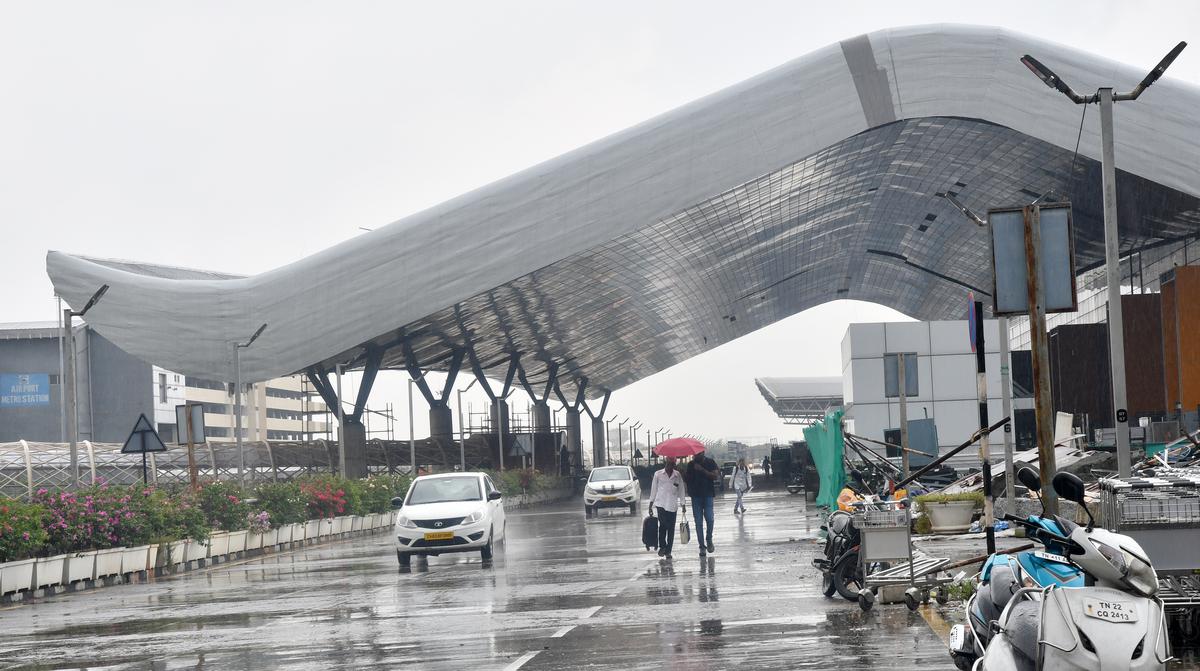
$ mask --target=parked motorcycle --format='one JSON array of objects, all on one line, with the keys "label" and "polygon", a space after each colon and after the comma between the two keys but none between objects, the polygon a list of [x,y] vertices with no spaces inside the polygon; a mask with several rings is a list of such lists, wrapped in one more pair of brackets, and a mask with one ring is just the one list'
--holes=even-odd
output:
[{"label": "parked motorcycle", "polygon": [[[1086,587],[1068,588],[1054,585],[1022,587],[1012,596],[995,625],[985,653],[973,667],[978,671],[1019,671],[1049,669],[1132,669],[1165,669],[1170,656],[1163,602],[1156,596],[1158,581],[1154,568],[1139,544],[1128,536],[1097,528],[1089,510],[1086,529],[1062,518],[1057,519],[1064,534],[1060,535],[1044,529],[1038,533],[1064,549],[1064,557],[1086,573]],[[1054,490],[1064,499],[1075,502],[1084,508],[1084,483],[1071,473],[1059,472],[1053,479]]]},{"label": "parked motorcycle", "polygon": [[[1015,554],[997,553],[990,556],[984,564],[979,576],[979,588],[966,604],[966,623],[953,625],[950,635],[950,654],[957,668],[963,671],[971,669],[976,660],[983,655],[992,634],[994,624],[1017,591],[1024,587],[1084,587],[1084,571],[1068,562],[1064,554],[1067,548],[1053,539],[1065,535],[1062,524],[1058,520],[1047,515],[1043,506],[1043,513],[1022,519],[1008,514],[1002,518],[1026,528],[1028,537],[1043,544],[1045,550],[1027,550]],[[1017,474],[1018,480],[1031,491],[1040,494],[1040,475],[1033,469],[1025,466]]]},{"label": "parked motorcycle", "polygon": [[[826,532],[824,556],[813,560],[813,565],[822,571],[822,594],[831,598],[835,592],[850,601],[857,601],[864,582],[864,577],[859,555],[861,536],[854,524],[852,513],[840,510],[833,510],[823,528]],[[880,497],[870,493],[870,487],[859,472],[852,471],[850,480],[847,484],[864,499],[858,505],[870,506],[878,502]]]}]

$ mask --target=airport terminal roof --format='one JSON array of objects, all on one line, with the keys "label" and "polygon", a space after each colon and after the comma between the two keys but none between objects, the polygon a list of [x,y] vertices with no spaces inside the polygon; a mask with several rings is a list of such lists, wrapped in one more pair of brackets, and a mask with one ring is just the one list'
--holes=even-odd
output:
[{"label": "airport terminal roof", "polygon": [[[112,287],[86,318],[103,336],[142,359],[182,373],[220,380],[233,379],[233,345],[268,324],[260,340],[241,354],[243,378],[252,381],[335,363],[362,365],[368,349],[383,353],[383,366],[441,367],[468,348],[491,374],[515,358],[533,380],[555,365],[565,382],[588,379],[587,396],[618,388],[810,307],[842,297],[883,303],[920,320],[958,316],[968,289],[986,298],[991,280],[987,235],[949,202],[948,194],[977,212],[1043,199],[1073,201],[1079,268],[1103,262],[1098,130],[1094,111],[1080,128],[1083,109],[1046,87],[1018,61],[1031,53],[1083,93],[1108,84],[1127,91],[1143,77],[1150,64],[1128,65],[1012,32],[986,27],[934,25],[892,29],[846,39],[651,120],[289,265],[245,278],[49,252],[47,266],[58,294],[78,310],[102,284]],[[1167,77],[1135,101],[1116,105],[1116,147],[1122,251],[1200,233],[1200,88]]]},{"label": "airport terminal roof", "polygon": [[766,377],[755,379],[756,386],[774,412],[787,423],[808,423],[823,418],[826,411],[843,405],[843,381],[841,377]]}]

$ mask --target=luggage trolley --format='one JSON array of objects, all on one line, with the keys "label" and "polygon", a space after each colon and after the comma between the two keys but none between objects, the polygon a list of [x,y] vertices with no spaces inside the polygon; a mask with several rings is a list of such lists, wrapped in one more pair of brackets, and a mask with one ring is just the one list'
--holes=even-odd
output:
[{"label": "luggage trolley", "polygon": [[1139,543],[1153,564],[1159,579],[1158,597],[1162,599],[1168,615],[1190,639],[1200,637],[1200,558],[1195,549],[1200,546],[1200,471],[1192,470],[1161,471],[1154,477],[1107,478],[1099,481],[1102,517],[1105,528],[1130,536]]},{"label": "luggage trolley", "polygon": [[[861,536],[859,556],[863,578],[863,587],[859,593],[858,603],[865,612],[873,607],[879,588],[906,584],[910,587],[904,592],[904,601],[910,610],[916,610],[919,604],[928,602],[931,589],[949,582],[949,578],[939,577],[938,570],[949,563],[949,559],[929,557],[919,552],[914,552],[911,535],[911,506],[908,498],[897,501],[855,502],[854,523]],[[945,598],[939,589],[938,598],[940,602]]]}]

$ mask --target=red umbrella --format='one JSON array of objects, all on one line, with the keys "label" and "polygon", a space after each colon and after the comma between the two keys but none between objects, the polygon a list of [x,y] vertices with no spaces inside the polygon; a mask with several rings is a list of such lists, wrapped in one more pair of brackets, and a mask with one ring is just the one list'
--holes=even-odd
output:
[{"label": "red umbrella", "polygon": [[705,451],[705,445],[697,440],[689,438],[680,437],[667,440],[657,445],[654,449],[655,454],[662,457],[690,457]]}]

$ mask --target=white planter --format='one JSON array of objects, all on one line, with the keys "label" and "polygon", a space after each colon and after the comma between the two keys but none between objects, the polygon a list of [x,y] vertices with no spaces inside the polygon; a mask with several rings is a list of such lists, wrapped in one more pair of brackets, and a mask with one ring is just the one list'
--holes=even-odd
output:
[{"label": "white planter", "polygon": [[276,534],[275,543],[279,545],[290,543],[292,540],[294,525],[290,524],[286,524],[272,529]]},{"label": "white planter", "polygon": [[381,515],[380,513],[370,513],[364,522],[364,528],[371,530],[379,529]]},{"label": "white planter", "polygon": [[342,534],[349,533],[353,528],[353,518],[349,516],[341,516],[333,519],[333,534]]},{"label": "white planter", "polygon": [[934,533],[962,533],[970,528],[974,511],[978,505],[973,501],[953,501],[940,503],[926,502],[921,504],[923,509],[930,519],[931,528]]},{"label": "white planter", "polygon": [[37,559],[35,570],[35,581],[34,588],[38,589],[62,584],[65,569],[65,565],[68,555],[65,554],[56,556]]},{"label": "white planter", "polygon": [[364,517],[355,515],[351,517],[351,531],[356,532],[361,532],[364,528]]},{"label": "white planter", "polygon": [[228,554],[243,553],[246,549],[247,536],[249,532],[246,530],[229,532],[228,537]]},{"label": "white planter", "polygon": [[165,553],[160,553],[162,566],[172,566],[184,563],[188,560],[187,555],[187,549],[189,541],[185,538],[166,544]]},{"label": "white planter", "polygon": [[308,540],[316,540],[320,534],[321,526],[321,520],[308,520],[305,524],[305,538]]},{"label": "white planter", "polygon": [[122,558],[125,548],[122,547],[95,551],[94,573],[90,578],[97,579],[115,576],[121,574],[122,570]]},{"label": "white planter", "polygon": [[0,595],[34,589],[33,582],[37,559],[23,559],[0,564]]},{"label": "white planter", "polygon": [[229,532],[223,531],[213,531],[210,536],[209,541],[209,556],[213,558],[223,557],[229,553]]},{"label": "white planter", "polygon": [[250,531],[247,536],[245,546],[246,550],[255,550],[263,548],[263,538],[264,534],[258,532]]},{"label": "white planter", "polygon": [[67,555],[64,564],[63,584],[68,584],[80,581],[93,579],[96,562],[96,551],[90,551]]},{"label": "white planter", "polygon": [[148,546],[147,557],[147,562],[146,566],[148,571],[149,571],[156,567],[160,546],[157,544],[152,544]]},{"label": "white planter", "polygon": [[149,545],[144,545],[130,548],[123,548],[121,554],[121,560],[120,573],[127,574],[143,571],[148,569],[152,565],[149,561]]},{"label": "white planter", "polygon": [[199,541],[192,539],[188,539],[186,544],[185,555],[186,561],[196,561],[206,559],[209,555],[209,544],[204,542]]},{"label": "white planter", "polygon": [[264,547],[274,549],[278,544],[279,529],[272,528],[263,533],[263,543]]}]

